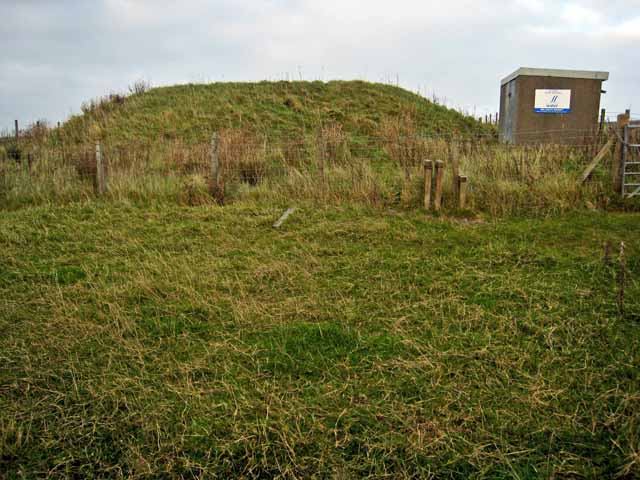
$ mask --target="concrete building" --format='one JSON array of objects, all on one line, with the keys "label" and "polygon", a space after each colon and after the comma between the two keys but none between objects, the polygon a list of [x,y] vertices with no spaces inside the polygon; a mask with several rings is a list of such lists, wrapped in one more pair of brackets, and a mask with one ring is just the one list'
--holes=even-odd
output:
[{"label": "concrete building", "polygon": [[584,140],[588,133],[598,127],[602,85],[609,77],[609,72],[521,68],[502,80],[499,125],[501,140],[506,143],[519,144],[553,143],[574,144]]}]

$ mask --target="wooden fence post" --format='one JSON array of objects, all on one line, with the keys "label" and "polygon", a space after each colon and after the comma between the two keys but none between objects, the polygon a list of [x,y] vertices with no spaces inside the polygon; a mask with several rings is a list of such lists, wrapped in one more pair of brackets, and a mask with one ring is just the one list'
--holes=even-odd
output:
[{"label": "wooden fence post", "polygon": [[17,142],[19,139],[19,126],[17,118],[15,121],[15,138]]},{"label": "wooden fence post", "polygon": [[100,142],[96,142],[95,148],[96,168],[96,186],[98,195],[101,196],[105,193],[107,187],[106,184],[106,171],[103,157]]},{"label": "wooden fence post", "polygon": [[435,185],[434,208],[435,211],[439,211],[442,206],[442,189],[444,169],[444,163],[439,160],[435,162]]},{"label": "wooden fence post", "polygon": [[319,172],[323,187],[325,186],[325,162],[326,150],[325,133],[321,128],[318,133],[317,140],[317,144],[318,166]]},{"label": "wooden fence post", "polygon": [[458,194],[458,188],[457,179],[459,175],[459,152],[457,142],[453,139],[450,144],[449,153],[449,159],[451,166],[452,170],[453,188],[454,198],[457,198]]},{"label": "wooden fence post", "polygon": [[466,206],[466,198],[467,180],[468,180],[467,176],[461,175],[457,176],[458,192],[458,201],[459,209],[463,210]]},{"label": "wooden fence post", "polygon": [[424,208],[427,212],[430,209],[431,199],[432,182],[433,172],[433,162],[429,160],[425,160],[423,163],[424,173]]},{"label": "wooden fence post", "polygon": [[612,164],[612,168],[613,188],[615,192],[622,192],[622,160],[626,147],[623,140],[625,127],[630,121],[630,112],[628,111],[624,114],[618,115],[617,120],[616,131],[618,138]]},{"label": "wooden fence post", "polygon": [[215,131],[211,136],[209,156],[210,154],[210,194],[215,198],[218,203],[222,204],[224,200],[224,190],[221,184],[221,172],[219,158],[219,140],[218,135]]}]

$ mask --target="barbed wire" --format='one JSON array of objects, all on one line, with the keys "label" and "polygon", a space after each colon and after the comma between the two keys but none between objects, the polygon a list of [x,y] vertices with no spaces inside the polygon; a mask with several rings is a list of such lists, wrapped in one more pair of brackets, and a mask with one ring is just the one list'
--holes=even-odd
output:
[{"label": "barbed wire", "polygon": [[[220,155],[242,157],[283,155],[287,157],[313,156],[328,150],[342,149],[355,156],[379,156],[382,152],[389,157],[425,154],[433,155],[442,154],[454,143],[460,144],[461,155],[476,155],[492,148],[495,152],[504,150],[515,153],[532,149],[558,149],[579,151],[584,154],[591,153],[605,145],[607,137],[614,133],[623,144],[634,145],[640,142],[635,136],[628,142],[623,141],[617,129],[605,124],[600,127],[588,128],[521,130],[513,133],[514,137],[525,143],[519,146],[500,142],[499,132],[429,132],[361,135],[317,130],[305,135],[280,132],[269,135],[236,130],[218,136],[217,148]],[[163,139],[139,139],[121,140],[108,140],[101,142],[101,147],[106,158],[127,157],[155,157],[162,154],[176,161],[190,161],[197,157],[206,158],[211,154],[212,146],[210,141],[199,140],[192,143],[181,138]],[[52,145],[36,145],[28,154],[40,156],[58,152],[63,160],[67,157],[95,157],[95,144],[60,143]],[[181,160],[176,157],[184,157],[188,160]]]}]

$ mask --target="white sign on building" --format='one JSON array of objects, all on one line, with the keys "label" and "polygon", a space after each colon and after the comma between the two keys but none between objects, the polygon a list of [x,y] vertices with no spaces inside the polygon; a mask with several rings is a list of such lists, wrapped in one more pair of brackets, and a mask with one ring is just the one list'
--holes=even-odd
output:
[{"label": "white sign on building", "polygon": [[546,90],[538,89],[535,93],[535,113],[556,114],[566,114],[571,112],[571,90]]}]

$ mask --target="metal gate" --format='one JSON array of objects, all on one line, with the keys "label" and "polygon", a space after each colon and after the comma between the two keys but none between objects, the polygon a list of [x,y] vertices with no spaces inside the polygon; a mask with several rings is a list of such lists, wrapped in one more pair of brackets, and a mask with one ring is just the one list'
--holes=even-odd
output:
[{"label": "metal gate", "polygon": [[640,124],[630,124],[625,126],[624,131],[622,154],[622,197],[625,198],[640,196]]}]

